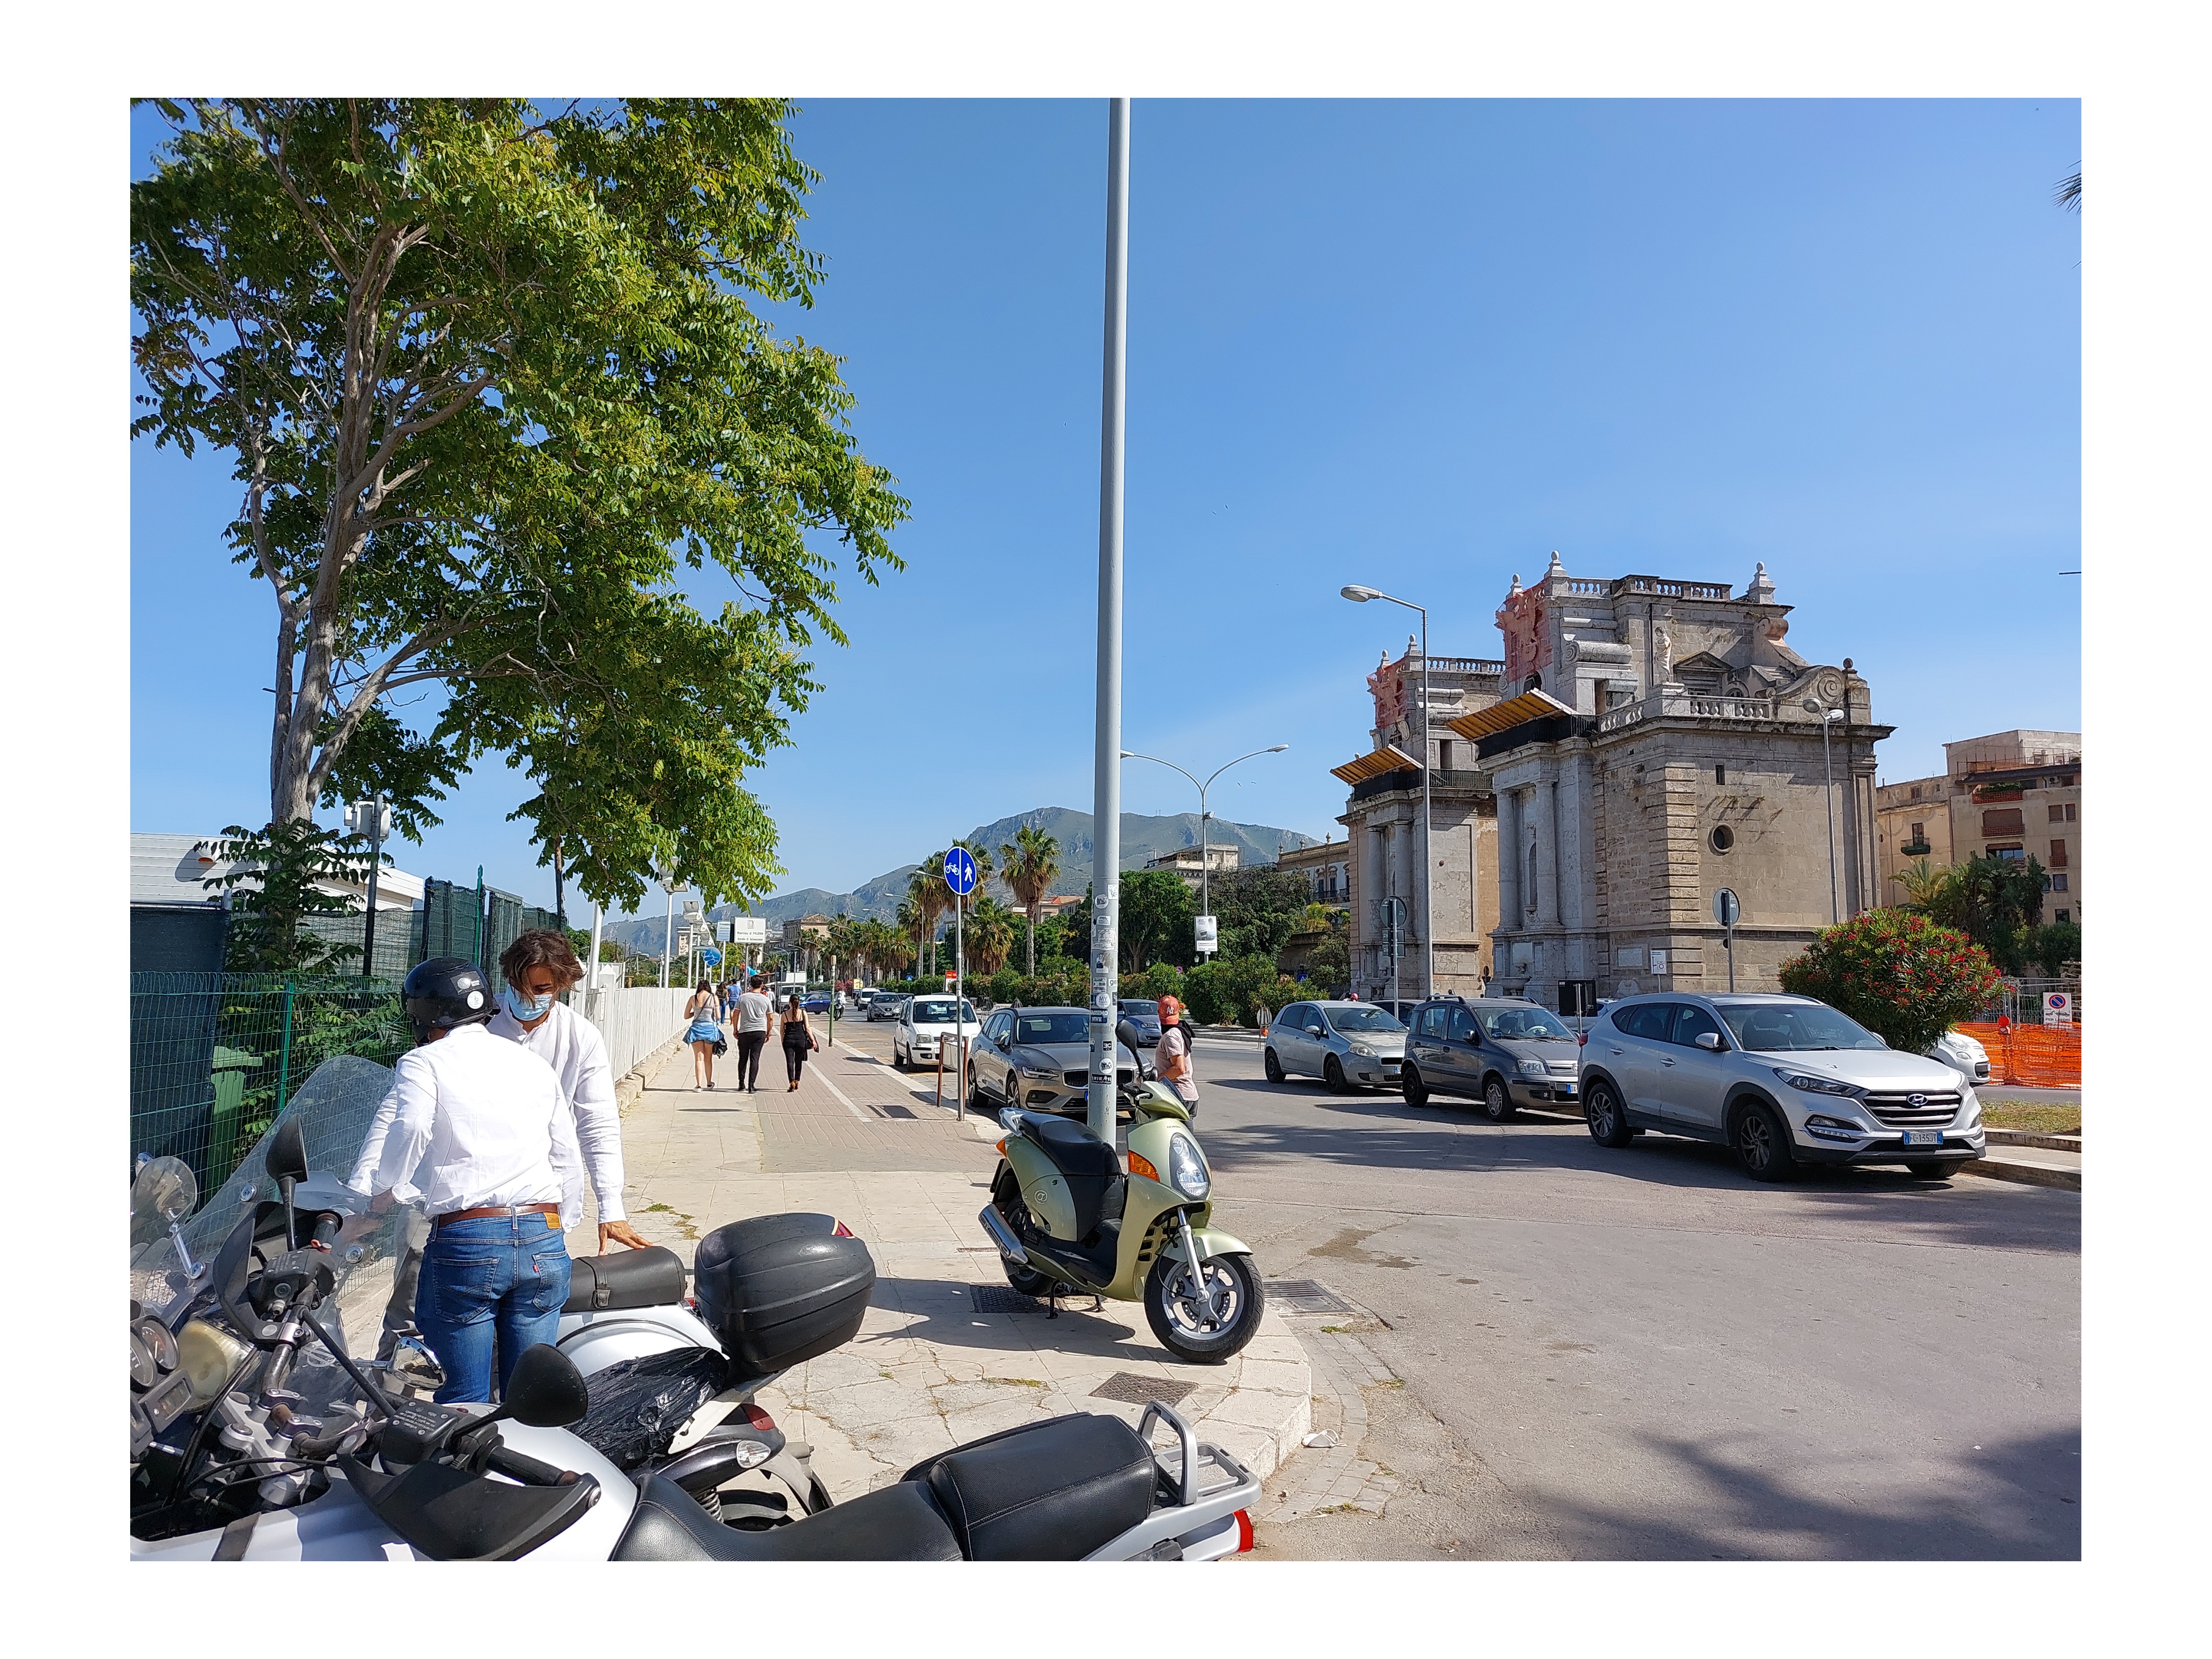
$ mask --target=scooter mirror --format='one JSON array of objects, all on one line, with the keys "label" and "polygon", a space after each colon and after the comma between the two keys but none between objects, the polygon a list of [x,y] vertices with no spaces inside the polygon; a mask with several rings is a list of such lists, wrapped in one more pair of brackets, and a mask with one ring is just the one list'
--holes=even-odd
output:
[{"label": "scooter mirror", "polygon": [[288,1179],[295,1182],[307,1177],[308,1168],[304,1135],[297,1118],[292,1118],[280,1126],[273,1137],[264,1164],[267,1173],[280,1183]]},{"label": "scooter mirror", "polygon": [[1133,1056],[1141,1057],[1139,1053],[1141,1047],[1138,1029],[1132,1021],[1125,1018],[1117,1024],[1115,1030],[1116,1039],[1133,1052]]},{"label": "scooter mirror", "polygon": [[509,1417],[531,1427],[563,1428],[582,1419],[590,1407],[586,1382],[574,1362],[554,1346],[540,1343],[526,1349],[518,1360],[507,1384],[499,1416]]}]

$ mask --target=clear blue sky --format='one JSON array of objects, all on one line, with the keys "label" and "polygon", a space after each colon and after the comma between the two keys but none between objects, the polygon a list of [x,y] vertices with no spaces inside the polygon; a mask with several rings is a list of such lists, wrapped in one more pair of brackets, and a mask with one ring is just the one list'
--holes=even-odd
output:
[{"label": "clear blue sky", "polygon": [[[1512,575],[1534,576],[1556,547],[1573,574],[1653,574],[1743,585],[1762,559],[1794,612],[1790,644],[1813,661],[1856,660],[1894,734],[1880,750],[1889,779],[1939,770],[1943,741],[2014,726],[2078,729],[2081,723],[2080,516],[2080,224],[2050,199],[2081,152],[2075,102],[1137,102],[1133,131],[1125,741],[1200,772],[1247,749],[1291,744],[1224,779],[1214,808],[1233,818],[1332,833],[1344,793],[1327,770],[1366,747],[1365,673],[1404,645],[1410,614],[1335,597],[1358,580],[1427,602],[1439,654],[1498,655],[1493,612]],[[817,307],[787,323],[845,358],[864,452],[898,476],[915,516],[895,542],[910,568],[875,590],[848,583],[841,614],[853,644],[817,655],[823,691],[751,784],[780,823],[786,886],[848,887],[977,824],[1034,805],[1091,805],[1104,136],[1103,102],[813,103],[794,125],[799,153],[823,174],[808,232],[830,272]],[[237,499],[227,465],[137,444],[132,456],[132,828],[197,832],[264,817],[272,602],[217,546]],[[424,846],[394,848],[404,867],[550,898],[550,878],[507,815],[527,790],[496,764],[470,777]],[[1133,762],[1123,775],[1126,811],[1190,811],[1183,780]],[[156,131],[135,115],[137,166]]]}]

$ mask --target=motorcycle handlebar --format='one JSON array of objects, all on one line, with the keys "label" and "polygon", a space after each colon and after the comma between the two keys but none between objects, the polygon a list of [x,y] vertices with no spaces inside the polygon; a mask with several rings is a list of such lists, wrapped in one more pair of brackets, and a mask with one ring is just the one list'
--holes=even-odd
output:
[{"label": "motorcycle handlebar", "polygon": [[574,1485],[580,1478],[576,1472],[560,1469],[501,1443],[494,1446],[483,1459],[486,1469],[506,1474],[526,1485],[550,1486]]}]

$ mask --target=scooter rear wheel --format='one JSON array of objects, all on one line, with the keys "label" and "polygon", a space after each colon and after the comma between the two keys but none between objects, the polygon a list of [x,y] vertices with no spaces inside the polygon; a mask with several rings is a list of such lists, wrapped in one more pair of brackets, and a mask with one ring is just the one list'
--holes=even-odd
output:
[{"label": "scooter rear wheel", "polygon": [[1143,1299],[1149,1325],[1163,1345],[1182,1359],[1217,1364],[1237,1353],[1255,1336],[1265,1306],[1261,1279],[1249,1255],[1233,1254],[1210,1258],[1202,1264],[1206,1291],[1212,1293],[1212,1304],[1192,1282],[1192,1276],[1180,1260],[1164,1256],[1156,1261],[1146,1279]]}]

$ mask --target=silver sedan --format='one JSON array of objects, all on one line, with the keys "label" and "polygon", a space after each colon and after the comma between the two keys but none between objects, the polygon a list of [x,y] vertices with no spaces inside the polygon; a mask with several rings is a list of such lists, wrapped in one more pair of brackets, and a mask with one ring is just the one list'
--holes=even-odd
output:
[{"label": "silver sedan", "polygon": [[1370,1003],[1331,1000],[1292,1004],[1281,1010],[1270,1023],[1264,1039],[1264,1066],[1268,1080],[1279,1083],[1294,1073],[1319,1077],[1334,1091],[1343,1092],[1355,1086],[1378,1088],[1399,1085],[1407,1029],[1387,1011]]}]

